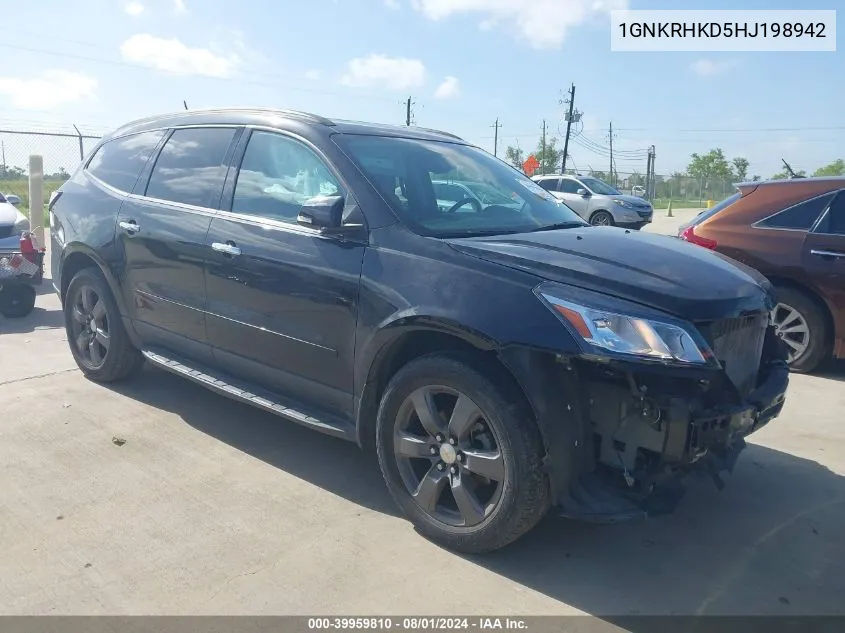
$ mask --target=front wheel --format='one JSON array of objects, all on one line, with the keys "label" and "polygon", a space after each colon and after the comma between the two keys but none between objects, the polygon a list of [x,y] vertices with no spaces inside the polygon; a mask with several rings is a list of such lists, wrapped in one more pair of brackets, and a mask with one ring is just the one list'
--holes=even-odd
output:
[{"label": "front wheel", "polygon": [[828,325],[825,316],[815,302],[801,291],[788,287],[777,287],[778,303],[772,312],[771,317],[777,335],[788,347],[788,362],[791,370],[800,373],[812,372],[828,356],[830,335]]},{"label": "front wheel", "polygon": [[597,226],[614,226],[614,221],[612,215],[606,211],[598,211],[591,215],[590,224]]},{"label": "front wheel", "polygon": [[80,369],[91,379],[100,382],[115,382],[131,376],[141,367],[144,358],[132,344],[124,327],[117,304],[103,275],[98,269],[86,268],[75,274],[67,289],[63,309],[68,340],[73,357]]},{"label": "front wheel", "polygon": [[539,432],[529,409],[505,378],[470,359],[437,354],[423,357],[408,364],[393,377],[383,396],[377,417],[377,453],[383,476],[393,498],[422,534],[452,549],[467,553],[487,552],[503,547],[529,531],[545,514],[549,506],[549,485],[542,466],[543,447]]}]

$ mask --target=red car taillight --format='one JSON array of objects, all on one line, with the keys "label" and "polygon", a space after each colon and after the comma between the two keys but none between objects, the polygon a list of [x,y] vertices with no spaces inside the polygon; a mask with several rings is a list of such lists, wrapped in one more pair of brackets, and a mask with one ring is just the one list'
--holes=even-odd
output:
[{"label": "red car taillight", "polygon": [[714,240],[696,235],[694,230],[694,226],[688,226],[681,234],[681,238],[689,242],[714,251],[717,247],[717,242]]},{"label": "red car taillight", "polygon": [[21,234],[19,245],[21,255],[28,261],[35,264],[39,263],[38,255],[40,250],[42,251],[45,249],[40,249],[33,234],[28,232],[25,232]]}]

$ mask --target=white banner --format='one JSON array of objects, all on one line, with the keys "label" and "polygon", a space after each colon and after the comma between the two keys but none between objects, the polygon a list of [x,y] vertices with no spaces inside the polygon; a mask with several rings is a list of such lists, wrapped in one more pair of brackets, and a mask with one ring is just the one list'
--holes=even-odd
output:
[{"label": "white banner", "polygon": [[836,10],[616,10],[611,12],[611,51],[618,52],[659,51],[734,52],[788,52],[811,51],[836,52]]}]

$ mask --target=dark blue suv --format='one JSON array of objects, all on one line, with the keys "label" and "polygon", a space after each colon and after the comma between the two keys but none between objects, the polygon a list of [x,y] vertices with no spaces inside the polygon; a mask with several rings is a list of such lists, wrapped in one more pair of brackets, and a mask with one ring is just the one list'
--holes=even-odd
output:
[{"label": "dark blue suv", "polygon": [[[495,550],[525,533],[553,506],[563,516],[608,522],[672,509],[684,474],[702,464],[714,473],[731,467],[747,436],[780,414],[788,379],[784,350],[768,323],[772,289],[761,275],[727,258],[672,238],[588,224],[525,175],[483,151],[443,132],[338,121],[286,110],[229,110],[184,112],[132,122],[104,139],[51,201],[52,276],[61,297],[71,351],[82,371],[93,380],[108,382],[129,378],[146,362],[287,419],[375,449],[391,495],[422,533],[459,551]],[[435,193],[434,183],[476,183],[490,194],[484,197]]]}]

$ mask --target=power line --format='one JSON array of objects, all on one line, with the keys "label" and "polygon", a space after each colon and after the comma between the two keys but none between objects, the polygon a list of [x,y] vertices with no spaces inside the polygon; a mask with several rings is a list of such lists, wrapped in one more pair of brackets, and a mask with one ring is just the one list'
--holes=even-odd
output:
[{"label": "power line", "polygon": [[[229,77],[213,76],[196,73],[179,73],[153,68],[139,64],[135,64],[118,60],[112,60],[83,55],[8,44],[0,42],[0,47],[23,51],[93,62],[143,70],[149,72],[160,72],[176,77],[191,77],[222,81],[230,83],[249,85],[254,85],[279,89],[280,85],[267,82]],[[373,101],[392,102],[391,98],[370,96],[357,94],[351,91],[343,93],[339,92],[285,85],[286,90],[305,92],[348,98],[355,98]],[[257,76],[286,80],[285,76],[265,73],[252,73]]]}]

